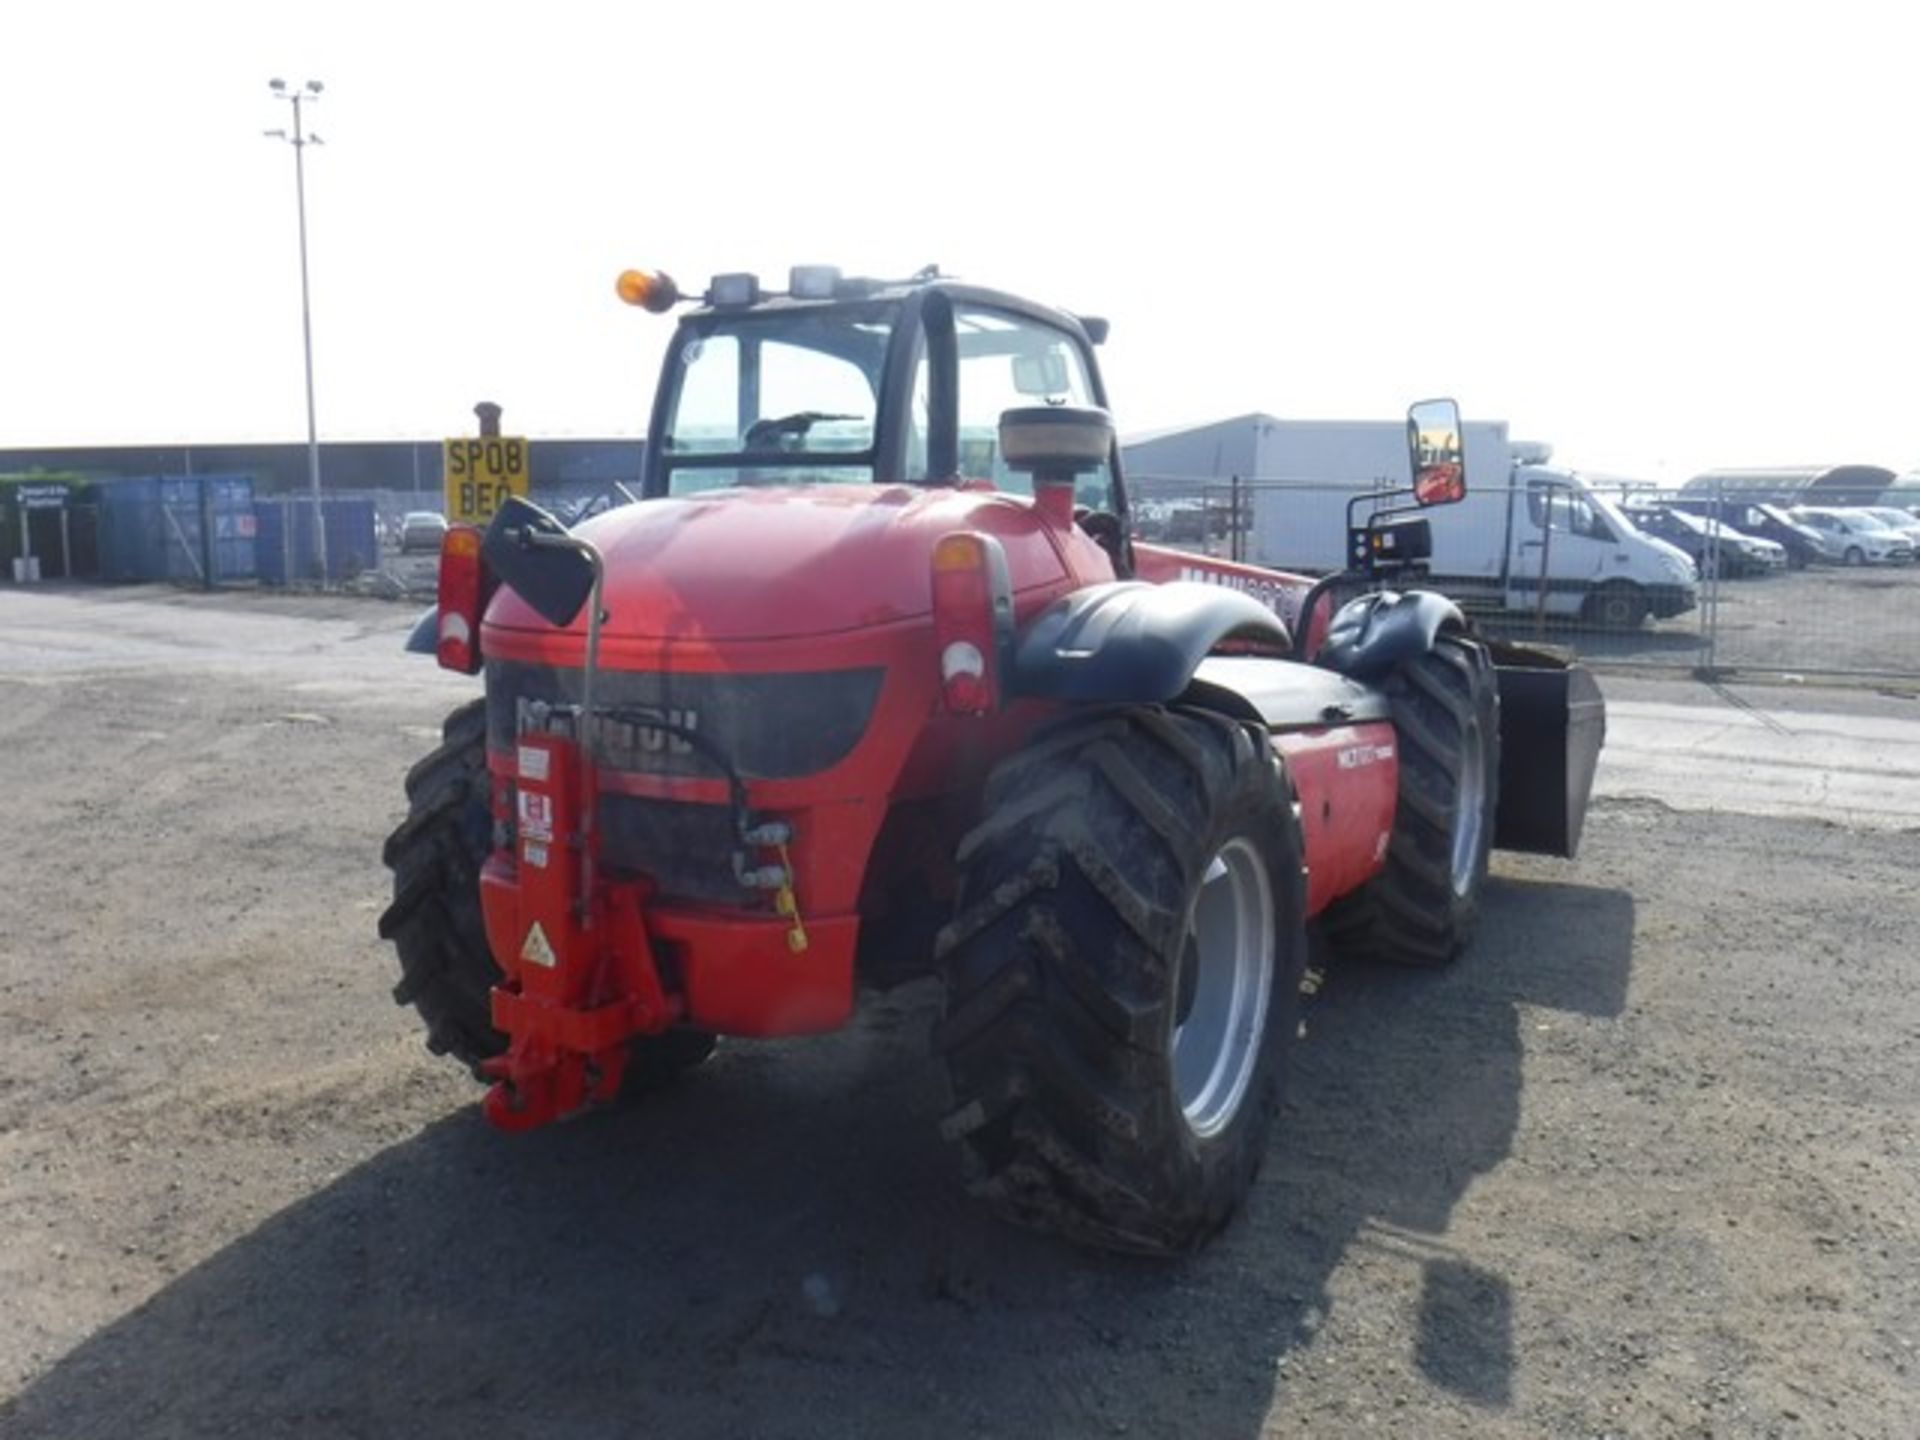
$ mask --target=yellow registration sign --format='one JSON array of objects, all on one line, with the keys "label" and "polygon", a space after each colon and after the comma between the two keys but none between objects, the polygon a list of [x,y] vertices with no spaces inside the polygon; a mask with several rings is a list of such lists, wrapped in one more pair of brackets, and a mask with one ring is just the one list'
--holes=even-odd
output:
[{"label": "yellow registration sign", "polygon": [[526,496],[529,488],[528,443],[524,437],[453,437],[444,441],[445,511],[451,523],[485,525],[509,495]]}]

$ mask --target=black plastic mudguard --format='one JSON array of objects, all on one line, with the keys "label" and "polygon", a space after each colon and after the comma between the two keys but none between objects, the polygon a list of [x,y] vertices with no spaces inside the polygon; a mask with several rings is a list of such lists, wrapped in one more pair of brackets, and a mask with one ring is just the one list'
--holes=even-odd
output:
[{"label": "black plastic mudguard", "polygon": [[1486,641],[1495,662],[1501,706],[1500,791],[1494,838],[1496,848],[1571,858],[1577,853],[1606,727],[1604,698],[1592,673],[1562,651],[1501,641]]},{"label": "black plastic mudguard", "polygon": [[1340,608],[1333,617],[1314,663],[1361,681],[1382,679],[1406,661],[1429,652],[1442,628],[1466,629],[1466,620],[1457,605],[1447,597],[1432,591],[1380,592],[1360,595]]},{"label": "black plastic mudguard", "polygon": [[1030,623],[1014,647],[1010,690],[1017,696],[1084,702],[1169,702],[1186,689],[1202,660],[1223,640],[1241,641],[1276,654],[1287,654],[1291,644],[1287,629],[1274,612],[1250,596],[1220,586],[1179,581],[1162,584],[1115,582],[1077,590],[1051,605]]}]

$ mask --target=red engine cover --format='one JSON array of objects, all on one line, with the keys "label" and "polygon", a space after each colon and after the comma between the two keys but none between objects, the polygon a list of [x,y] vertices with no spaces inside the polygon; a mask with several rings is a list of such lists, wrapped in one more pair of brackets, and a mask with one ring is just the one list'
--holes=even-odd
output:
[{"label": "red engine cover", "polygon": [[[988,490],[858,484],[730,490],[722,494],[653,500],[619,508],[584,523],[577,532],[599,546],[605,558],[608,662],[626,637],[712,642],[827,635],[931,614],[931,547],[942,534],[967,528],[991,534],[1004,546],[1014,591],[1056,593],[1067,584],[1113,578],[1111,564],[1091,538],[1045,524],[1029,502]],[[487,627],[547,634],[577,663],[584,616],[560,637],[519,598],[503,591],[488,608]],[[495,654],[499,638],[488,635],[482,645]]]}]

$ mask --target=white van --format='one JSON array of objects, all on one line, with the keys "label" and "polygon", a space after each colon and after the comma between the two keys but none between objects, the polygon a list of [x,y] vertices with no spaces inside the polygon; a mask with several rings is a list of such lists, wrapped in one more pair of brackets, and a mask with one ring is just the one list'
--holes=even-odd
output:
[{"label": "white van", "polygon": [[[1692,560],[1676,547],[1637,531],[1614,502],[1574,472],[1550,467],[1547,446],[1510,443],[1505,422],[1466,422],[1468,493],[1463,503],[1423,511],[1432,526],[1430,585],[1465,603],[1531,613],[1538,608],[1544,583],[1546,613],[1618,628],[1638,628],[1648,616],[1671,617],[1697,605],[1697,574]],[[1344,567],[1348,501],[1406,483],[1405,423],[1288,421],[1262,418],[1246,496],[1253,509],[1248,560],[1276,568],[1324,573]],[[1355,508],[1361,517],[1369,508],[1363,499]]]}]

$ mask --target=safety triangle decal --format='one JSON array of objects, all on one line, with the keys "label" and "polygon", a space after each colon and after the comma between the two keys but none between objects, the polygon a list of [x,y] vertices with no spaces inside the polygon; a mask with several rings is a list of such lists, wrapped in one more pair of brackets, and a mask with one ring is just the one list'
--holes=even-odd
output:
[{"label": "safety triangle decal", "polygon": [[536,921],[529,929],[519,957],[524,961],[547,968],[553,968],[558,962],[540,924]]}]

